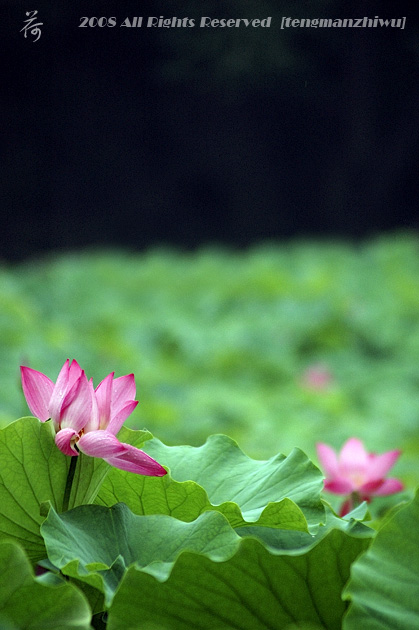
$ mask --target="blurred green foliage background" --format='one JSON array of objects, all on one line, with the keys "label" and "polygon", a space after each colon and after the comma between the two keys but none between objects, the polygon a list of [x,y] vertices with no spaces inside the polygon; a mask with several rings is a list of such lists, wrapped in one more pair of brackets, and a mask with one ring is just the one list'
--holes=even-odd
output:
[{"label": "blurred green foliage background", "polygon": [[126,424],[134,428],[146,428],[168,444],[202,444],[210,433],[222,432],[232,436],[251,457],[264,458],[299,447],[315,460],[315,441],[324,441],[339,448],[350,435],[361,438],[369,450],[380,452],[400,447],[404,451],[393,472],[412,487],[416,484],[419,447],[419,265],[417,236],[403,232],[355,245],[336,241],[306,241],[260,245],[245,252],[206,248],[191,254],[162,249],[139,254],[117,251],[93,251],[63,254],[0,269],[0,425],[29,414],[20,386],[19,364],[45,372],[53,381],[66,358],[76,358],[96,385],[112,370],[118,375],[135,372],[139,405]]}]

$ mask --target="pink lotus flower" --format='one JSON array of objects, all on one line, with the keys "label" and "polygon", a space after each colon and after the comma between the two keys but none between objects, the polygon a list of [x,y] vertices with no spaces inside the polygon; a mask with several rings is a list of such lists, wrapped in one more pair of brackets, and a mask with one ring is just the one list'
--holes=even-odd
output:
[{"label": "pink lotus flower", "polygon": [[89,456],[102,458],[111,465],[117,468],[140,474],[152,476],[162,476],[166,474],[165,469],[147,454],[131,445],[119,441],[116,436],[126,419],[139,403],[134,400],[136,389],[133,373],[114,379],[114,373],[109,374],[94,391],[92,380],[88,381],[84,371],[74,359],[71,364],[68,359],[62,367],[55,384],[45,374],[21,365],[22,386],[25,397],[32,414],[44,422],[51,418],[56,432],[55,441],[59,449],[66,455],[77,456],[80,451]]},{"label": "pink lotus flower", "polygon": [[397,479],[393,478],[385,479],[386,475],[399,456],[401,451],[395,450],[379,455],[366,452],[362,442],[356,438],[349,438],[338,455],[331,447],[323,443],[317,444],[317,452],[319,460],[326,474],[325,491],[348,496],[340,511],[341,517],[347,513],[361,501],[370,501],[372,497],[393,494],[403,490],[403,484]]}]

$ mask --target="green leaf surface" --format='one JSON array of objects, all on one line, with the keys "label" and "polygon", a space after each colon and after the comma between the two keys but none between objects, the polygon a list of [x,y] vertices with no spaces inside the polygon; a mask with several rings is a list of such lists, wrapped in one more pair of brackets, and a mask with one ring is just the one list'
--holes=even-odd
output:
[{"label": "green leaf surface", "polygon": [[128,570],[116,594],[109,612],[108,630],[137,630],[139,618],[147,629],[172,630],[238,629],[243,630],[279,630],[296,628],[340,630],[342,617],[347,605],[341,598],[341,591],[349,576],[350,565],[369,542],[364,539],[353,537],[340,530],[331,530],[323,540],[307,549],[284,552],[275,551],[252,538],[241,539],[235,554],[217,562],[204,555],[185,552],[179,556],[168,578],[164,580],[156,571],[153,575],[153,566],[143,569],[133,566]]},{"label": "green leaf surface", "polygon": [[39,531],[39,526],[43,519],[40,514],[40,506],[42,502],[49,501],[60,511],[62,507],[62,502],[70,458],[62,454],[55,445],[50,423],[42,423],[31,416],[16,421],[0,431],[0,531],[2,535],[14,539],[24,547],[32,560],[37,560],[45,556],[45,550]]},{"label": "green leaf surface", "polygon": [[[230,526],[224,516],[214,511],[205,512],[193,522],[183,522],[166,515],[134,515],[123,503],[110,508],[95,505],[83,506],[59,515],[52,508],[41,529],[51,562],[60,568],[63,574],[88,584],[104,594],[106,605],[110,606],[109,629],[138,628],[138,619],[143,619],[146,628],[236,628],[258,630],[264,628],[283,628],[292,623],[309,623],[332,630],[339,628],[347,604],[341,600],[341,591],[349,575],[350,563],[370,544],[367,539],[349,534],[339,529],[331,529],[320,541],[306,533],[260,527],[272,536],[264,544],[252,537],[241,538]],[[288,535],[293,542],[295,533],[306,536],[294,547],[282,539]]]},{"label": "green leaf surface", "polygon": [[403,630],[419,628],[419,550],[418,541],[419,519],[419,490],[410,504],[396,512],[394,516],[387,521],[378,532],[370,548],[354,563],[351,573],[351,579],[345,591],[345,598],[353,600],[343,626],[345,630]]},{"label": "green leaf surface", "polygon": [[[37,418],[25,417],[12,423],[0,431],[0,533],[19,542],[26,550],[33,562],[44,557],[45,553],[43,542],[39,532],[39,527],[43,519],[40,513],[40,505],[48,500],[60,512],[62,505],[70,458],[62,453],[55,445],[51,422],[41,423]],[[93,500],[100,484],[109,467],[104,461],[79,455],[70,498],[69,507]]]},{"label": "green leaf surface", "polygon": [[[282,551],[299,552],[314,546],[327,536],[333,530],[339,530],[351,536],[368,540],[372,538],[375,534],[375,530],[349,515],[344,518],[339,518],[327,504],[325,504],[325,523],[320,526],[315,535],[311,535],[305,531],[294,528],[285,529],[280,527],[273,527],[269,525],[261,526],[259,521],[254,524],[246,524],[246,526],[236,528],[235,531],[242,537],[256,537],[273,551]],[[272,506],[284,507],[287,511],[287,501],[293,505],[290,501],[286,499],[278,504],[270,504],[268,508]],[[352,512],[362,518],[366,511],[366,508]]]},{"label": "green leaf surface", "polygon": [[147,443],[144,450],[169,469],[173,478],[178,481],[194,481],[203,487],[207,493],[211,504],[220,505],[225,502],[235,502],[239,507],[245,522],[256,522],[269,503],[277,503],[286,498],[290,499],[298,505],[310,525],[317,526],[324,518],[324,509],[320,497],[323,486],[323,475],[301,450],[295,448],[288,456],[278,455],[264,461],[251,459],[242,452],[235,441],[224,435],[212,435],[202,447],[183,446],[173,447],[167,446],[155,438]]},{"label": "green leaf surface", "polygon": [[[25,417],[14,422],[0,430],[0,534],[13,539],[23,546],[32,560],[36,561],[44,557],[45,551],[39,527],[44,518],[40,515],[41,503],[50,502],[58,512],[62,510],[64,491],[71,458],[65,455],[56,447],[51,422],[41,423],[37,418]],[[69,508],[93,501],[101,484],[109,469],[109,465],[101,459],[88,457],[80,453],[78,459],[69,502]],[[123,438],[140,444],[150,437],[150,433],[131,431],[127,429],[120,432]]]},{"label": "green leaf surface", "polygon": [[133,514],[125,504],[118,504],[110,508],[95,505],[83,506],[59,515],[52,508],[41,528],[50,561],[60,569],[64,574],[86,582],[104,593],[107,603],[109,603],[127,567],[134,563],[142,567],[153,566],[153,572],[163,578],[167,577],[175,560],[182,551],[187,550],[207,556],[216,561],[232,555],[237,548],[240,539],[231,528],[224,517],[216,512],[206,512],[191,523],[186,523],[165,515],[138,516]]},{"label": "green leaf surface", "polygon": [[256,521],[245,521],[238,505],[230,501],[217,505],[212,505],[205,490],[198,484],[192,481],[176,482],[168,475],[159,478],[136,475],[123,471],[111,469],[101,487],[95,502],[100,505],[111,506],[119,502],[123,502],[136,514],[165,514],[187,522],[194,520],[205,511],[214,510],[221,512],[234,528],[250,525],[307,531],[307,522],[300,508],[292,501],[288,499],[284,499],[277,503],[270,503],[265,507]]},{"label": "green leaf surface", "polygon": [[91,611],[83,595],[72,585],[62,581],[56,586],[48,586],[37,580],[34,576],[29,562],[22,549],[13,542],[0,542],[0,629],[5,630],[90,630]]}]

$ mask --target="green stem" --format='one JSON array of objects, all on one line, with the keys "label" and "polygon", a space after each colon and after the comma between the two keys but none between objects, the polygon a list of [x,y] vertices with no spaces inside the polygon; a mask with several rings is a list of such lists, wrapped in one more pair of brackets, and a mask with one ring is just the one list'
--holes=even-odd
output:
[{"label": "green stem", "polygon": [[361,504],[361,497],[359,493],[355,491],[356,492],[352,492],[351,495],[352,505],[351,510],[357,507]]},{"label": "green stem", "polygon": [[70,466],[68,472],[65,489],[64,493],[63,504],[63,512],[67,511],[68,509],[69,502],[71,491],[73,481],[77,464],[78,456],[71,456]]}]

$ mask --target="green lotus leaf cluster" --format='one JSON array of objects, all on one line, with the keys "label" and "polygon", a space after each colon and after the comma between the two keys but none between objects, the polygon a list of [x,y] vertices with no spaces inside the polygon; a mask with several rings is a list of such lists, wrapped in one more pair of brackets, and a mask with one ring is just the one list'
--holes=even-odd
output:
[{"label": "green lotus leaf cluster", "polygon": [[361,521],[368,516],[365,505],[340,519],[322,498],[323,475],[301,450],[295,449],[286,457],[282,454],[265,461],[250,459],[229,437],[215,434],[202,447],[167,446],[146,432],[123,429],[120,437],[158,459],[170,473],[163,477],[145,477],[110,467],[102,461],[79,454],[68,511],[61,510],[70,459],[56,448],[50,425],[28,416],[0,430],[0,627],[5,630],[27,628],[137,630],[141,628],[165,630],[208,629],[295,630],[416,627],[419,623],[417,592],[419,585],[419,554],[416,538],[419,510],[419,497],[389,514],[378,530]]}]

